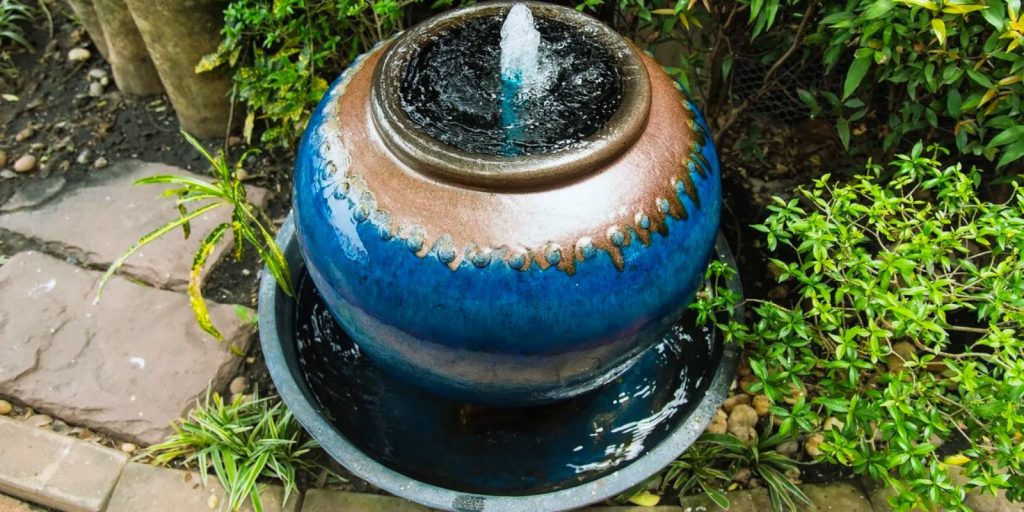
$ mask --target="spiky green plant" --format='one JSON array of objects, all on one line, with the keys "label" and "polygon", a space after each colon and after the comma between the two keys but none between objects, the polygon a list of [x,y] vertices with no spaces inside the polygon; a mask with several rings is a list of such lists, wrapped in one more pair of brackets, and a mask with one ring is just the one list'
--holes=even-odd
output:
[{"label": "spiky green plant", "polygon": [[739,470],[747,467],[753,476],[760,477],[766,484],[773,510],[777,512],[799,510],[812,504],[807,496],[785,476],[798,468],[798,463],[789,457],[777,451],[775,447],[788,439],[784,435],[772,434],[748,443],[730,435],[705,433],[694,445],[668,467],[663,480],[663,489],[671,488],[684,495],[700,489],[714,502],[722,508],[729,508],[729,501],[719,486],[728,483]]},{"label": "spiky green plant", "polygon": [[225,402],[220,395],[208,393],[204,402],[192,410],[186,419],[181,419],[173,427],[175,432],[162,443],[149,447],[143,454],[152,457],[152,463],[163,466],[181,461],[186,467],[197,466],[204,486],[211,468],[225,491],[228,511],[237,511],[248,497],[255,512],[261,512],[263,508],[258,480],[262,478],[276,480],[284,485],[283,504],[297,488],[297,477],[300,472],[312,473],[328,470],[310,456],[310,452],[318,446],[304,431],[292,414],[280,401],[254,394],[250,399],[238,394],[229,402]]},{"label": "spiky green plant", "polygon": [[33,9],[18,0],[0,0],[0,47],[9,42],[19,45],[30,51],[32,47],[25,37],[22,25],[29,23],[33,20],[35,14]]},{"label": "spiky green plant", "polygon": [[[214,227],[203,239],[193,259],[188,286],[189,300],[199,326],[218,340],[224,341],[224,337],[213,324],[202,291],[202,273],[214,248],[225,240],[225,234],[231,231],[234,241],[234,258],[241,259],[244,246],[250,246],[256,251],[284,292],[289,295],[293,294],[291,274],[283,254],[267,226],[271,223],[264,213],[249,202],[246,195],[246,189],[239,176],[242,163],[251,152],[244,154],[234,165],[230,165],[222,151],[215,158],[191,135],[182,130],[183,137],[210,163],[214,180],[210,182],[189,176],[169,175],[158,175],[137,180],[135,185],[173,185],[163,193],[167,197],[176,197],[176,206],[179,216],[142,237],[111,264],[101,282],[97,295],[101,294],[106,283],[131,255],[144,246],[179,228],[187,240],[191,233],[191,221],[217,208],[227,207],[231,209],[231,219]],[[231,346],[232,350],[237,352],[237,347]]]}]

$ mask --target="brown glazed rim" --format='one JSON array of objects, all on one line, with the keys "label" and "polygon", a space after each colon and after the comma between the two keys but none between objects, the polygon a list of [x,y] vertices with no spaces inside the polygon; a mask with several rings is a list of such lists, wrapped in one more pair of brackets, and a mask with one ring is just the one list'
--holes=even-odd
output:
[{"label": "brown glazed rim", "polygon": [[[385,145],[401,160],[415,170],[443,180],[474,188],[505,190],[542,188],[583,175],[595,170],[616,157],[635,142],[646,126],[651,104],[651,83],[646,69],[636,49],[620,35],[594,18],[570,8],[537,2],[498,1],[479,4],[450,11],[421,23],[398,37],[385,52],[374,71],[371,98],[372,119]],[[418,128],[401,107],[400,84],[406,67],[419,50],[440,33],[472,17],[505,15],[515,2],[527,5],[534,16],[552,19],[578,28],[611,53],[620,72],[623,94],[619,108],[603,127],[571,147],[550,153],[509,157],[468,152],[435,139]]]}]

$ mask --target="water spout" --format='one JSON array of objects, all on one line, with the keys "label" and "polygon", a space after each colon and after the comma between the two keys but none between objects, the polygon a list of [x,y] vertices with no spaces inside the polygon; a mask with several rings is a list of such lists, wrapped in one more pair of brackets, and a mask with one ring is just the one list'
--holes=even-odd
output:
[{"label": "water spout", "polygon": [[531,12],[525,4],[514,4],[508,14],[501,29],[501,73],[503,81],[513,83],[517,86],[531,88],[539,84],[542,78],[540,55],[541,36],[534,24],[534,20]]},{"label": "water spout", "polygon": [[543,84],[545,78],[540,55],[541,35],[535,26],[532,14],[526,5],[517,3],[512,6],[501,28],[501,60],[500,64],[502,87],[502,124],[505,130],[505,155],[512,156],[517,153],[513,141],[520,139],[524,128],[520,123],[517,108],[520,98],[524,95],[535,93]]}]

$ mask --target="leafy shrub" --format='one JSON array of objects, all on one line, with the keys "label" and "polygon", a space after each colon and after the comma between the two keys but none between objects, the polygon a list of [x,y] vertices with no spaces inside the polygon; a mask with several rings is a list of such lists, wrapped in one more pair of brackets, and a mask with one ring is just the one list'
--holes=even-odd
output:
[{"label": "leafy shrub", "polygon": [[[848,68],[841,96],[844,100],[840,127],[849,121],[861,120],[874,113],[870,93],[884,97],[878,119],[885,119],[886,130],[881,132],[884,147],[889,148],[911,135],[936,130],[952,137],[959,151],[997,160],[1001,167],[1024,156],[1024,129],[1021,125],[1024,69],[1024,20],[1021,16],[1020,0],[957,1],[931,0],[859,0],[833,4],[819,24],[820,30],[808,39],[824,45],[824,63],[835,68],[852,50],[853,59]],[[853,94],[862,89],[861,101]],[[837,103],[833,94],[829,101]]]},{"label": "leafy shrub", "polygon": [[292,414],[282,403],[254,395],[250,398],[238,395],[228,404],[218,394],[213,394],[189,413],[188,417],[173,425],[175,432],[162,443],[150,447],[146,451],[154,464],[163,465],[180,462],[187,466],[197,466],[205,486],[211,467],[227,495],[226,510],[237,511],[248,497],[255,511],[262,512],[261,490],[257,480],[264,478],[280,481],[285,487],[283,504],[297,488],[298,472],[313,472],[327,469],[310,458],[310,452],[318,446],[305,432]]},{"label": "leafy shrub", "polygon": [[[202,273],[214,248],[225,240],[225,235],[230,232],[233,236],[235,260],[240,259],[245,245],[256,251],[284,292],[291,296],[293,292],[291,274],[283,254],[269,229],[270,222],[262,212],[247,200],[245,187],[238,173],[248,153],[239,158],[234,166],[230,165],[223,153],[213,156],[194,137],[183,131],[184,138],[210,163],[214,180],[210,182],[188,176],[166,175],[152,176],[138,180],[134,185],[173,185],[163,195],[176,197],[176,206],[179,216],[142,237],[111,264],[102,279],[97,294],[99,298],[106,283],[131,255],[146,245],[181,227],[186,240],[191,235],[191,221],[217,208],[228,207],[232,210],[231,220],[215,226],[202,240],[193,260],[188,287],[189,300],[199,326],[205,331],[219,340],[224,341],[223,336],[212,322],[205,299],[202,294]],[[231,346],[232,351],[237,352],[237,347]]]},{"label": "leafy shrub", "polygon": [[[781,286],[788,286],[790,301],[756,301],[750,325],[733,320],[721,322],[715,312],[730,312],[738,297],[725,292],[700,295],[695,307],[703,318],[718,322],[728,338],[745,344],[755,380],[749,389],[769,396],[782,436],[808,436],[821,442],[821,458],[883,481],[899,493],[890,501],[899,510],[964,510],[965,492],[1005,490],[1011,499],[1024,499],[1024,327],[1024,189],[1014,184],[1009,201],[997,204],[979,198],[980,170],[939,163],[944,151],[917,144],[909,155],[901,155],[887,167],[871,164],[848,184],[836,185],[826,175],[788,201],[776,198],[765,224],[757,226],[779,258],[773,260]],[[709,280],[718,281],[731,270],[722,264],[709,267]],[[961,478],[955,481],[950,470],[958,465]]]},{"label": "leafy shrub", "polygon": [[[878,144],[885,150],[907,150],[918,138],[955,145],[960,153],[982,156],[1002,167],[1024,156],[1024,128],[1020,127],[1024,89],[1024,25],[1019,0],[849,0],[845,2],[819,2],[815,0],[733,0],[726,2],[699,2],[691,0],[619,0],[615,22],[618,29],[647,45],[676,44],[680,62],[669,70],[705,103],[717,135],[736,124],[741,114],[760,103],[798,94],[812,115],[833,117],[840,140],[848,147],[855,141],[868,153]],[[740,90],[734,75],[739,59],[761,71],[753,90]],[[838,76],[831,80],[814,80],[816,65]],[[605,0],[584,0],[579,9],[596,9]]]},{"label": "leafy shrub", "polygon": [[[295,141],[302,132],[312,110],[326,91],[329,85],[354,58],[404,27],[409,8],[421,0],[376,0],[369,2],[353,0],[233,0],[225,10],[224,40],[218,52],[206,57],[196,69],[201,72],[223,64],[232,67],[236,96],[247,104],[246,133],[250,133],[257,117],[266,122],[268,127],[261,135],[263,143],[287,145]],[[446,0],[439,0],[436,5],[448,4]]]}]

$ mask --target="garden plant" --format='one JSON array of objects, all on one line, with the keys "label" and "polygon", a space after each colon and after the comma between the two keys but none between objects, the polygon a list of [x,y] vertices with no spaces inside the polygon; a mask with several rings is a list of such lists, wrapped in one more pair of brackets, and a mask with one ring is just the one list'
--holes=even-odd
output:
[{"label": "garden plant", "polygon": [[[202,290],[202,278],[209,256],[216,246],[225,241],[225,235],[230,232],[235,242],[233,252],[235,259],[240,259],[246,245],[256,251],[283,290],[290,296],[293,292],[291,274],[282,252],[278,246],[269,227],[270,223],[263,212],[248,201],[240,172],[248,154],[244,155],[233,165],[229,164],[223,152],[213,157],[201,143],[186,132],[181,132],[187,141],[199,152],[210,165],[214,180],[210,182],[189,176],[157,175],[138,180],[135,185],[172,185],[164,193],[164,197],[174,197],[179,216],[140,238],[108,267],[97,292],[97,298],[101,295],[105,284],[130,256],[146,245],[180,228],[185,238],[191,236],[191,221],[217,208],[228,207],[232,210],[231,220],[218,225],[205,234],[195,254],[189,278],[188,291],[189,300],[199,326],[218,340],[225,340],[211,320]],[[239,350],[232,346],[232,352]]]},{"label": "garden plant", "polygon": [[[873,165],[847,183],[837,183],[827,175],[800,189],[792,200],[777,198],[765,223],[754,227],[764,233],[781,284],[790,288],[786,300],[751,300],[753,318],[716,321],[729,339],[744,346],[755,379],[750,389],[768,396],[773,403],[772,414],[780,420],[777,435],[803,439],[820,449],[817,457],[879,480],[897,491],[891,502],[899,510],[964,510],[965,493],[1005,491],[1012,500],[1024,498],[1024,452],[1022,447],[1024,343],[1021,336],[1024,314],[1024,190],[1015,184],[1005,202],[992,202],[979,197],[982,170],[942,162],[944,150],[919,144],[887,166]],[[695,307],[710,322],[732,309],[739,298],[722,287],[702,295]],[[709,281],[717,282],[732,270],[715,263],[708,270]]]},{"label": "garden plant", "polygon": [[313,474],[330,471],[312,458],[311,453],[317,446],[293,416],[276,397],[260,397],[257,392],[249,396],[239,394],[227,402],[218,394],[208,395],[205,400],[174,426],[175,433],[162,443],[149,447],[146,452],[154,464],[165,465],[180,461],[184,466],[198,468],[204,485],[211,469],[226,492],[226,510],[236,511],[248,500],[256,512],[263,511],[261,479],[270,479],[284,484],[284,494],[280,503],[287,503],[290,495],[297,490],[297,481],[301,473]]}]

